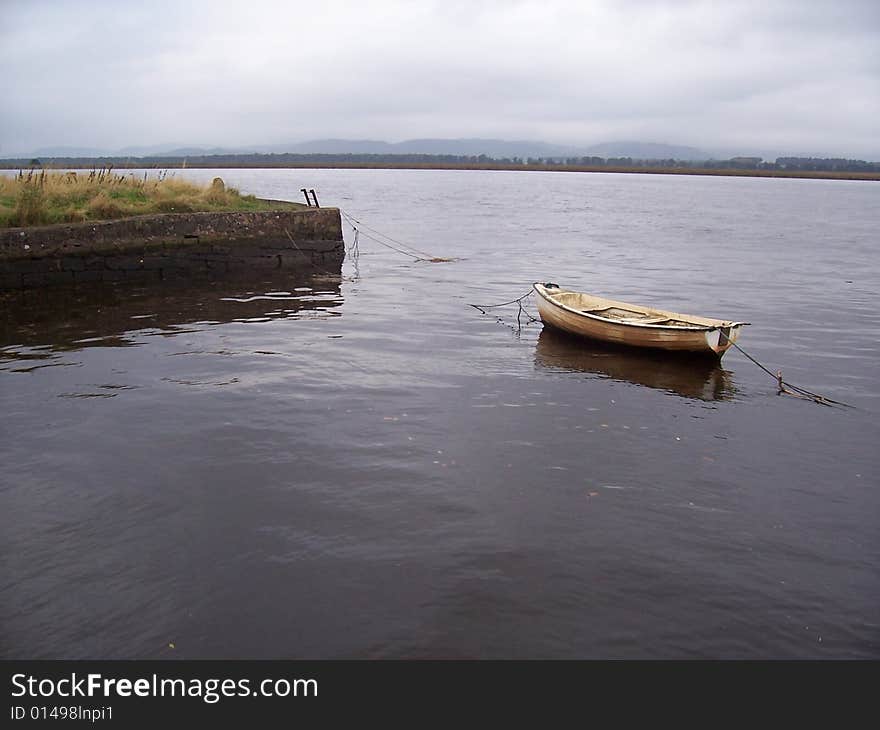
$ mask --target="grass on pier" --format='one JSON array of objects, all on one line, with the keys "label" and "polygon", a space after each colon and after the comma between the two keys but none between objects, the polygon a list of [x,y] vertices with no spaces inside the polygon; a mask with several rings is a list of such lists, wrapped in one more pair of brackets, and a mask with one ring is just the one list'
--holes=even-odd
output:
[{"label": "grass on pier", "polygon": [[118,173],[104,169],[88,172],[71,172],[21,171],[17,176],[0,176],[0,227],[108,220],[147,214],[197,212],[262,211],[306,207],[300,204],[262,201],[251,195],[241,195],[238,190],[225,186],[218,177],[211,185],[202,186],[161,173],[155,177]]}]

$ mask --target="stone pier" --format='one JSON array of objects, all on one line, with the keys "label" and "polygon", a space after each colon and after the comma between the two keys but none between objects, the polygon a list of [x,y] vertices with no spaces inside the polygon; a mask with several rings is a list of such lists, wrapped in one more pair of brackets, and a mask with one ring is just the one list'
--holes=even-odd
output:
[{"label": "stone pier", "polygon": [[265,212],[177,213],[141,216],[111,221],[0,229],[0,290],[44,287],[57,285],[173,278],[216,278],[228,273],[244,273],[251,270],[271,269],[320,270],[339,273],[345,255],[340,212],[335,208],[311,208],[302,210],[282,210]]}]

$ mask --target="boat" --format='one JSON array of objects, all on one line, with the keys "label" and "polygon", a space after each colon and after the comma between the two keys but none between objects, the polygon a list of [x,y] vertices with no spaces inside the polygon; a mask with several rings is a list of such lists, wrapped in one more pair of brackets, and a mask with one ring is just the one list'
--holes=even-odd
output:
[{"label": "boat", "polygon": [[614,344],[683,353],[699,354],[720,359],[727,350],[737,341],[742,327],[750,323],[716,319],[678,313],[610,299],[562,288],[557,283],[533,283],[538,311],[543,323],[581,337]]},{"label": "boat", "polygon": [[736,389],[729,372],[723,368],[718,359],[685,353],[671,353],[658,350],[642,350],[579,337],[553,327],[546,327],[539,333],[534,354],[536,367],[550,371],[576,373],[626,384],[655,389],[678,397],[708,401],[725,401],[734,398]]}]

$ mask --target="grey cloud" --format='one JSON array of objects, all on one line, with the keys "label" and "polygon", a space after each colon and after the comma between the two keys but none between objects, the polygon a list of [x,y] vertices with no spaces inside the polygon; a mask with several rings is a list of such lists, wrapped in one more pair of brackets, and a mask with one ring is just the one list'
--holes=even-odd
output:
[{"label": "grey cloud", "polygon": [[582,146],[624,137],[716,148],[880,157],[880,144],[873,120],[880,116],[880,4],[873,2],[577,2],[372,2],[368,3],[166,2],[144,4],[76,0],[72,2],[8,2],[0,35],[0,88],[5,108],[0,117],[0,155],[60,144],[109,148],[170,142],[212,145],[276,144],[320,137],[399,139],[437,136],[531,138]]}]

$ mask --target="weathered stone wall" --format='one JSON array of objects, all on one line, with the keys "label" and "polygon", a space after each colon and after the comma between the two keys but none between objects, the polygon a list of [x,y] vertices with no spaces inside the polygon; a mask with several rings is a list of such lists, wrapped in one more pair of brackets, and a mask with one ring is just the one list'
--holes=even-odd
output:
[{"label": "weathered stone wall", "polygon": [[277,268],[339,270],[344,256],[344,247],[340,214],[334,207],[293,211],[165,214],[135,217],[114,221],[8,229],[0,230],[0,290],[91,282],[155,279],[175,277],[213,277],[229,272]]}]

